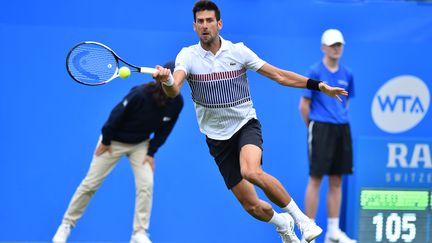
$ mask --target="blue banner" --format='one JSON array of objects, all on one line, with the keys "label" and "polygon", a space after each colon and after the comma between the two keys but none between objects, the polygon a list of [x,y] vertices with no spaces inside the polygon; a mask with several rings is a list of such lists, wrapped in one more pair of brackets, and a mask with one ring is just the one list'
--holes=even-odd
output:
[{"label": "blue banner", "polygon": [[375,137],[361,137],[358,141],[357,151],[356,178],[359,183],[362,187],[395,187],[410,188],[414,187],[427,188],[432,188],[432,167],[431,156],[432,138],[397,138]]}]

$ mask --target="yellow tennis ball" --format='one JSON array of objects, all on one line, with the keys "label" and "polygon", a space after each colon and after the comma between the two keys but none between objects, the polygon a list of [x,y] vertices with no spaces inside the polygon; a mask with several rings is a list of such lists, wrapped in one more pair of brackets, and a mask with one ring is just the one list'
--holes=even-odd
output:
[{"label": "yellow tennis ball", "polygon": [[119,71],[119,76],[122,78],[128,78],[130,76],[131,72],[129,68],[125,66],[124,66],[120,68]]}]

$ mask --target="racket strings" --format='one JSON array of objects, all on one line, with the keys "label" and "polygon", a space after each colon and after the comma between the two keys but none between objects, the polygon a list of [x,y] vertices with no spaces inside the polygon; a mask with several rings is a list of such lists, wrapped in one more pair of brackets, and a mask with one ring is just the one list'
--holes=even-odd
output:
[{"label": "racket strings", "polygon": [[68,68],[71,75],[77,80],[84,83],[91,84],[96,84],[105,82],[110,80],[114,78],[117,72],[118,68],[118,62],[114,55],[110,51],[99,45],[86,43],[78,46],[71,52],[68,61]]}]

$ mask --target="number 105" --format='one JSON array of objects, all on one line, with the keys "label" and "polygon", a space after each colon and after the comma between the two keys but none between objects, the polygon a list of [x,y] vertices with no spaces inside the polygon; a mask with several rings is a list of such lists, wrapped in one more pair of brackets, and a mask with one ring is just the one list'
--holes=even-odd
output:
[{"label": "number 105", "polygon": [[383,213],[377,213],[373,218],[373,223],[376,227],[376,232],[375,236],[376,242],[381,242],[383,239],[383,234],[385,229],[385,238],[390,242],[396,242],[401,239],[405,242],[411,242],[415,239],[416,235],[416,224],[415,226],[416,217],[415,213],[404,213],[400,217],[398,213],[392,213],[384,219]]}]

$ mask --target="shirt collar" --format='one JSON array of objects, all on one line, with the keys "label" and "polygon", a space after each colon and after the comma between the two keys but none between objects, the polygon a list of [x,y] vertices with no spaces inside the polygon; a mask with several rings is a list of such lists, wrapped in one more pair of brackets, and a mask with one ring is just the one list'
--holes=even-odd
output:
[{"label": "shirt collar", "polygon": [[[228,45],[225,43],[228,42],[219,35],[219,37],[221,41],[221,46],[219,50],[218,51],[215,56],[224,51],[228,50]],[[198,51],[201,56],[204,57],[207,55],[212,54],[211,52],[206,50],[202,48],[200,41],[198,44]]]}]

